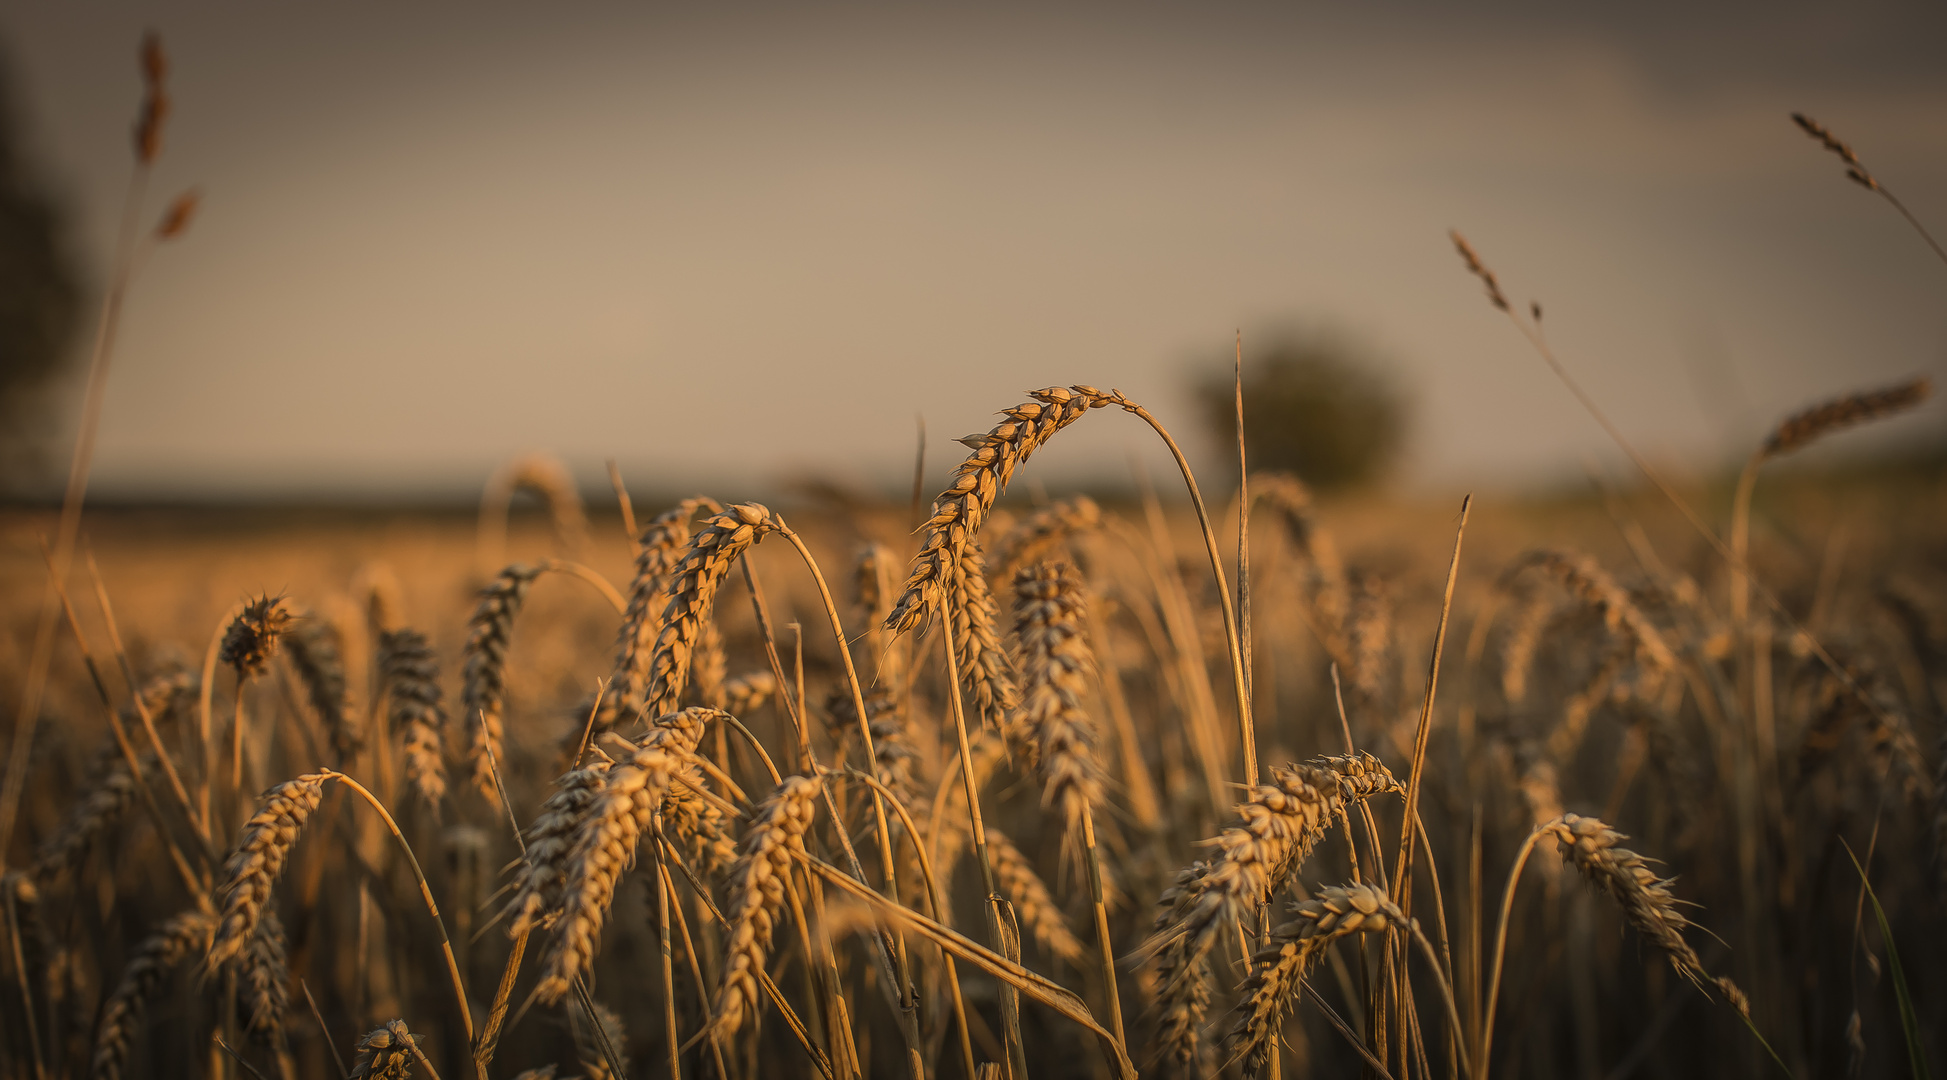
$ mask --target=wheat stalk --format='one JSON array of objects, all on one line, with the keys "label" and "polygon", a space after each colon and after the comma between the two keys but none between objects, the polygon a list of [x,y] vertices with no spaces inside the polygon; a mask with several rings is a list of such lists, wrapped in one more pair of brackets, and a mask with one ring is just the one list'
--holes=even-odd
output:
[{"label": "wheat stalk", "polygon": [[1323,888],[1315,897],[1291,905],[1292,920],[1273,929],[1269,941],[1252,956],[1250,973],[1241,991],[1232,1026],[1225,1039],[1226,1055],[1242,1059],[1246,1076],[1261,1076],[1277,1050],[1277,1040],[1289,1007],[1308,968],[1334,941],[1359,933],[1378,933],[1410,927],[1405,914],[1379,889],[1367,883]]},{"label": "wheat stalk", "polygon": [[170,973],[191,956],[205,951],[217,924],[215,918],[206,912],[191,909],[170,918],[137,946],[115,989],[103,1004],[89,1073],[93,1080],[120,1080],[149,999],[154,996]]},{"label": "wheat stalk", "polygon": [[[580,1009],[568,1009],[568,1020],[576,1060],[589,1080],[627,1080],[628,1060],[621,1050],[627,1044],[626,1029],[620,1016],[604,1004],[590,999],[586,1016]],[[622,1075],[617,1076],[604,1049],[604,1042],[621,1058],[614,1065],[622,1070]]]},{"label": "wheat stalk", "polygon": [[489,801],[496,798],[492,762],[505,759],[504,744],[505,667],[512,627],[529,587],[541,572],[541,568],[516,563],[505,568],[480,593],[468,625],[468,635],[462,653],[463,705],[473,783]]},{"label": "wheat stalk", "polygon": [[739,856],[729,875],[727,914],[727,966],[716,997],[714,1028],[719,1037],[733,1035],[742,1026],[746,1012],[753,1010],[758,1002],[758,984],[772,940],[775,924],[784,902],[793,850],[803,851],[803,837],[811,822],[821,787],[817,780],[802,776],[787,776],[757,810]]},{"label": "wheat stalk", "polygon": [[436,656],[425,634],[405,627],[380,634],[377,665],[388,699],[388,727],[401,742],[408,782],[421,799],[437,813],[447,787],[443,740],[445,720]]}]

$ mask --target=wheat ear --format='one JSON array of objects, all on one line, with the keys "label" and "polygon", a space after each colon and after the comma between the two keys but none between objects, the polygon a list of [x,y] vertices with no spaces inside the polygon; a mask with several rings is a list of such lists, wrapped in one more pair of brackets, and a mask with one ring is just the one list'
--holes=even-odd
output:
[{"label": "wheat ear", "polygon": [[599,756],[588,765],[563,775],[525,833],[523,860],[515,878],[516,891],[507,908],[509,937],[522,938],[540,925],[545,917],[559,907],[577,830],[589,807],[598,799],[610,762]]},{"label": "wheat ear", "polygon": [[1020,922],[1046,954],[1071,964],[1080,960],[1086,949],[1070,928],[1058,904],[1028,858],[1008,836],[990,825],[985,831],[988,852],[996,883],[1013,906]]},{"label": "wheat ear", "polygon": [[1276,1052],[1277,1042],[1291,1003],[1308,968],[1336,940],[1358,933],[1377,933],[1410,927],[1407,918],[1382,890],[1366,883],[1324,888],[1316,897],[1291,905],[1292,920],[1274,929],[1268,943],[1252,956],[1250,973],[1241,991],[1232,1027],[1225,1039],[1227,1055],[1242,1058],[1246,1076],[1260,1077]]},{"label": "wheat ear", "polygon": [[710,517],[696,531],[672,573],[660,631],[648,664],[645,697],[647,715],[660,716],[676,710],[688,677],[692,652],[700,635],[703,621],[710,617],[718,588],[737,559],[766,533],[780,530],[781,522],[761,503],[736,504]]},{"label": "wheat ear", "polygon": [[1101,510],[1094,500],[1084,494],[1057,502],[1034,513],[1007,531],[995,546],[996,557],[993,572],[1004,581],[1029,564],[1047,559],[1060,546],[1072,538],[1096,531],[1102,524]]},{"label": "wheat ear", "polygon": [[668,583],[691,538],[691,519],[699,512],[715,515],[723,510],[717,500],[699,496],[684,500],[655,518],[641,532],[623,621],[618,634],[616,659],[608,690],[594,728],[598,732],[613,728],[623,717],[637,715],[642,710],[650,660],[661,626],[660,618],[668,598]]},{"label": "wheat ear", "polygon": [[416,1039],[403,1020],[395,1019],[368,1033],[359,1040],[348,1080],[407,1080],[418,1052]]},{"label": "wheat ear", "polygon": [[401,740],[408,782],[421,799],[437,812],[447,788],[443,738],[445,721],[436,655],[425,635],[415,630],[404,628],[381,633],[377,657],[380,674],[388,699],[388,726],[393,735]]},{"label": "wheat ear", "polygon": [[349,686],[338,632],[330,623],[318,618],[309,618],[300,621],[286,639],[287,654],[315,714],[327,733],[339,763],[346,764],[363,749],[364,739],[350,705]]},{"label": "wheat ear", "polygon": [[103,1004],[90,1071],[93,1080],[120,1080],[149,999],[153,997],[169,974],[189,957],[205,951],[217,924],[214,916],[199,910],[189,910],[171,918],[138,945],[117,986]]},{"label": "wheat ear", "polygon": [[887,628],[901,633],[911,630],[946,601],[954,572],[962,566],[965,551],[1016,468],[1055,433],[1091,410],[1115,403],[1114,399],[1089,386],[1051,387],[1028,395],[1035,400],[1004,410],[1003,420],[984,435],[971,435],[960,440],[974,451],[957,469],[952,484],[936,498],[926,525],[927,534],[902,592],[886,621]]},{"label": "wheat ear", "polygon": [[248,1033],[256,1040],[265,1045],[274,1043],[289,1004],[289,971],[284,928],[273,906],[266,905],[251,935],[235,962],[240,974],[240,995],[246,1007]]},{"label": "wheat ear", "polygon": [[[620,876],[633,862],[641,839],[701,735],[703,715],[713,710],[687,710],[660,719],[634,746],[633,755],[616,762],[602,778],[601,787],[582,812],[574,828],[573,847],[566,860],[564,879],[561,886],[562,912],[536,993],[541,1001],[552,1004],[560,999],[592,961],[598,936]],[[529,924],[518,918],[513,930]],[[525,903],[525,890],[515,903]]]},{"label": "wheat ear", "polygon": [[531,584],[542,571],[537,567],[517,563],[502,569],[493,581],[481,589],[469,625],[462,656],[462,697],[473,785],[490,801],[497,799],[492,762],[506,760],[504,749],[505,667],[512,627]]},{"label": "wheat ear", "polygon": [[1770,459],[1795,451],[1830,433],[1887,416],[1917,406],[1929,397],[1931,386],[1929,378],[1920,377],[1894,386],[1844,396],[1801,411],[1782,421],[1767,438],[1760,451],[1761,459]]},{"label": "wheat ear", "polygon": [[207,957],[208,970],[215,971],[232,960],[248,945],[269,902],[270,895],[306,822],[319,804],[327,773],[309,773],[275,786],[264,793],[256,810],[244,825],[238,846],[224,865],[215,895],[221,918]]},{"label": "wheat ear", "polygon": [[746,1013],[754,1009],[758,1001],[758,984],[784,900],[791,867],[791,851],[803,851],[803,837],[815,813],[820,787],[819,781],[802,776],[790,776],[758,807],[741,852],[730,873],[727,924],[728,963],[717,995],[714,1025],[719,1035],[732,1035],[742,1026]]}]

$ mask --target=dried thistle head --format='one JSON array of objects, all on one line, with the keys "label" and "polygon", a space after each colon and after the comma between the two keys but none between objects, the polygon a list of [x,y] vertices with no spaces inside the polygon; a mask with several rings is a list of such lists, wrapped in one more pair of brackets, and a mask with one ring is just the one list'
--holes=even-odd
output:
[{"label": "dried thistle head", "polygon": [[1782,421],[1766,440],[1759,452],[1759,460],[1768,460],[1801,448],[1827,434],[1912,408],[1926,400],[1931,390],[1930,380],[1923,376],[1894,386],[1844,396],[1803,410]]},{"label": "dried thistle head", "polygon": [[235,670],[240,680],[262,674],[267,668],[269,661],[276,653],[279,640],[289,629],[292,617],[283,605],[283,596],[272,597],[266,594],[247,604],[226,628],[218,657]]}]

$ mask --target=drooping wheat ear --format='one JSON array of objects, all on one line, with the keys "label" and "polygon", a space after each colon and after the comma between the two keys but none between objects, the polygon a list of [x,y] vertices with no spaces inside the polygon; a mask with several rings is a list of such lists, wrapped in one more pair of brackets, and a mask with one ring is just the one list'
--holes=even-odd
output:
[{"label": "drooping wheat ear", "polygon": [[864,624],[868,627],[876,628],[881,626],[890,614],[895,586],[896,558],[890,548],[876,541],[869,541],[860,545],[854,561],[853,585],[854,601]]},{"label": "drooping wheat ear", "polygon": [[587,533],[586,517],[579,488],[572,474],[559,459],[543,454],[535,454],[509,461],[491,476],[482,495],[479,524],[479,571],[484,575],[503,562],[509,505],[515,490],[525,489],[540,495],[548,505],[559,549],[571,557],[585,545]]},{"label": "drooping wheat ear", "polygon": [[137,946],[117,986],[103,1005],[90,1070],[92,1080],[120,1080],[132,1044],[140,1028],[147,1004],[171,972],[188,958],[203,952],[208,946],[216,924],[214,916],[194,908],[170,918]]},{"label": "drooping wheat ear", "polygon": [[624,616],[618,632],[616,658],[609,685],[594,725],[597,732],[610,730],[625,717],[633,717],[642,711],[650,660],[661,625],[670,577],[690,541],[692,518],[699,512],[715,515],[723,509],[715,499],[699,496],[684,500],[650,521],[641,533]]},{"label": "drooping wheat ear", "polygon": [[1879,190],[1879,185],[1866,168],[1849,145],[1840,140],[1822,125],[1802,113],[1793,112],[1790,117],[1803,131],[1841,159],[1848,168],[1847,177],[1870,190]]},{"label": "drooping wheat ear", "polygon": [[1503,696],[1510,705],[1525,702],[1535,659],[1545,630],[1556,611],[1555,598],[1542,588],[1530,589],[1516,610],[1502,636],[1499,656]]},{"label": "drooping wheat ear", "polygon": [[248,944],[270,900],[272,890],[306,822],[319,803],[327,775],[313,772],[282,783],[264,792],[254,813],[243,826],[238,845],[224,865],[215,895],[222,918],[206,959],[211,972],[233,960]]},{"label": "drooping wheat ear", "polygon": [[672,782],[663,802],[662,810],[664,834],[672,840],[684,845],[691,863],[712,878],[732,865],[736,856],[736,841],[725,815],[715,800],[702,797],[710,790],[704,773],[693,757],[687,759]]},{"label": "drooping wheat ear", "polygon": [[715,710],[691,709],[663,716],[634,744],[634,753],[610,767],[574,827],[573,847],[566,860],[561,889],[562,914],[536,992],[544,1003],[558,1002],[593,959],[599,933],[621,874],[634,863],[637,847],[701,735],[703,724]]},{"label": "drooping wheat ear", "polygon": [[1027,564],[1048,559],[1053,551],[1070,538],[1092,532],[1102,527],[1100,507],[1088,496],[1082,495],[1057,502],[1032,514],[1009,530],[995,546],[996,558],[993,572],[1005,581]]},{"label": "drooping wheat ear", "polygon": [[[626,1074],[630,1064],[624,1052],[627,1041],[626,1029],[620,1016],[601,1002],[591,999],[593,1020],[578,1008],[568,1008],[568,1018],[576,1059],[588,1080],[627,1080]],[[603,1049],[604,1041],[620,1059],[616,1063],[623,1071],[623,1076],[616,1076]],[[600,1034],[594,1029],[597,1023],[601,1029]]]},{"label": "drooping wheat ear", "polygon": [[1092,409],[1116,403],[1114,398],[1088,386],[1071,387],[1053,387],[1029,394],[1033,400],[1004,411],[1003,420],[984,435],[971,435],[959,440],[974,451],[957,469],[953,483],[936,498],[926,527],[928,532],[902,592],[886,622],[887,628],[902,633],[912,629],[944,603],[953,584],[953,571],[961,565],[965,549],[977,533],[988,511],[1006,486],[1016,468],[1056,432]]},{"label": "drooping wheat ear", "polygon": [[355,1058],[347,1080],[408,1080],[415,1057],[416,1039],[403,1020],[395,1019],[365,1035],[357,1044]]},{"label": "drooping wheat ear", "polygon": [[774,694],[776,687],[775,675],[768,671],[754,671],[727,680],[724,685],[725,711],[741,719],[746,718]]},{"label": "drooping wheat ear", "polygon": [[1328,651],[1339,659],[1343,653],[1349,605],[1346,571],[1331,535],[1317,519],[1310,489],[1289,472],[1253,474],[1249,482],[1251,498],[1268,504],[1277,513],[1305,565],[1304,589],[1307,602],[1317,616],[1319,634],[1325,637]]},{"label": "drooping wheat ear", "polygon": [[[901,704],[885,686],[870,686],[863,693],[870,732],[873,738],[877,778],[910,810],[914,805],[917,785],[914,766],[919,756],[909,743]],[[856,708],[849,688],[841,684],[833,687],[825,702],[829,733],[836,744],[844,745],[857,740],[858,724]]]},{"label": "drooping wheat ear", "polygon": [[1676,670],[1677,662],[1674,653],[1661,633],[1631,597],[1589,556],[1569,552],[1542,550],[1526,553],[1502,576],[1504,584],[1530,567],[1538,568],[1556,580],[1587,608],[1600,616],[1611,632],[1620,634],[1632,650],[1634,658],[1650,678],[1655,679]]},{"label": "drooping wheat ear", "polygon": [[1553,761],[1533,741],[1522,741],[1511,746],[1511,760],[1517,772],[1517,787],[1534,825],[1540,825],[1561,817],[1563,813],[1558,771]]},{"label": "drooping wheat ear", "polygon": [[803,851],[803,837],[812,820],[820,787],[819,781],[803,776],[790,776],[758,807],[739,856],[730,873],[727,921],[727,966],[716,999],[716,1025],[720,1036],[734,1035],[758,1001],[757,973],[764,969],[776,921],[784,903],[792,851]]},{"label": "drooping wheat ear", "polygon": [[[46,882],[77,869],[94,843],[111,832],[133,804],[138,790],[120,749],[112,744],[104,748],[95,775],[99,778],[77,801],[61,828],[40,847],[31,875],[37,881]],[[153,677],[140,690],[144,708],[160,727],[193,698],[197,684],[194,676],[179,671]],[[137,758],[146,775],[157,766],[152,752],[144,752]],[[130,727],[138,721],[134,708],[123,709],[123,724]]]},{"label": "drooping wheat ear", "polygon": [[1743,1016],[1750,1016],[1747,996],[1727,977],[1711,977],[1683,936],[1683,930],[1691,925],[1670,890],[1673,879],[1660,879],[1649,867],[1644,857],[1619,845],[1627,837],[1594,818],[1569,813],[1543,827],[1556,838],[1565,859],[1569,860],[1589,879],[1617,901],[1630,925],[1659,948],[1678,973],[1701,989],[1714,985]]},{"label": "drooping wheat ear", "polygon": [[736,561],[765,534],[781,529],[781,523],[763,504],[750,503],[733,505],[707,519],[696,531],[672,573],[660,630],[648,664],[645,697],[647,715],[658,716],[675,711],[684,689],[690,667],[691,654],[700,635],[702,622],[710,617],[718,588]]},{"label": "drooping wheat ear", "polygon": [[1058,904],[1026,855],[1002,832],[990,826],[985,829],[989,857],[997,885],[1013,906],[1020,923],[1032,936],[1044,953],[1072,964],[1080,960],[1084,952],[1084,946],[1071,930]]},{"label": "drooping wheat ear", "polygon": [[397,628],[403,622],[404,604],[402,586],[395,572],[389,564],[379,561],[370,561],[361,565],[352,580],[351,591],[360,608],[368,629],[374,634]]},{"label": "drooping wheat ear", "polygon": [[1351,667],[1348,673],[1351,685],[1367,698],[1377,697],[1387,688],[1387,661],[1394,642],[1393,599],[1383,579],[1371,572],[1355,569],[1349,576],[1350,590],[1345,637],[1347,652]]},{"label": "drooping wheat ear", "polygon": [[290,974],[287,960],[285,931],[274,907],[266,906],[254,930],[236,961],[240,976],[239,995],[244,1003],[248,1031],[252,1038],[263,1044],[273,1044],[288,1007]]},{"label": "drooping wheat ear", "polygon": [[1798,759],[1800,783],[1822,764],[1831,763],[1836,749],[1849,731],[1856,728],[1872,772],[1870,782],[1874,788],[1890,790],[1897,784],[1901,796],[1911,802],[1924,805],[1936,797],[1935,778],[1925,761],[1904,704],[1877,665],[1840,649],[1834,653],[1850,676],[1853,686],[1829,672],[1821,679],[1812,704],[1816,718],[1805,732]]},{"label": "drooping wheat ear", "polygon": [[1242,1057],[1246,1076],[1261,1076],[1276,1048],[1283,1023],[1299,985],[1310,965],[1336,940],[1358,933],[1377,933],[1411,926],[1404,914],[1378,888],[1364,883],[1324,888],[1313,898],[1292,905],[1293,920],[1275,928],[1268,943],[1252,956],[1251,969],[1234,1012],[1235,1020],[1225,1040],[1227,1056]]},{"label": "drooping wheat ear", "polygon": [[1457,250],[1466,264],[1468,270],[1482,281],[1492,305],[1503,311],[1509,311],[1509,305],[1498,283],[1496,276],[1482,261],[1471,245],[1461,233],[1456,230],[1450,230],[1450,236]]},{"label": "drooping wheat ear", "polygon": [[[118,750],[112,758],[107,759],[98,779],[76,803],[60,830],[42,844],[31,875],[38,882],[49,882],[78,869],[96,840],[109,834],[122,819],[138,794],[134,779]],[[149,774],[157,763],[152,753],[143,753],[139,760],[145,774]]]},{"label": "drooping wheat ear", "polygon": [[1170,884],[1158,898],[1152,933],[1162,944],[1155,954],[1156,994],[1151,1008],[1158,1025],[1151,1039],[1151,1064],[1165,1075],[1175,1077],[1204,1077],[1215,1073],[1208,1046],[1201,1041],[1201,1031],[1211,996],[1205,958],[1185,935],[1167,936],[1177,917],[1178,908],[1200,892],[1211,864],[1201,859],[1178,871]]},{"label": "drooping wheat ear", "polygon": [[473,783],[489,801],[497,799],[493,763],[506,760],[504,742],[505,668],[512,627],[529,587],[541,572],[540,568],[516,563],[505,568],[480,593],[468,626],[468,636],[463,651],[463,705]]},{"label": "drooping wheat ear", "polygon": [[722,709],[727,701],[725,686],[728,670],[728,661],[721,631],[713,618],[705,618],[700,623],[697,641],[692,654],[690,675],[694,699],[704,706]]},{"label": "drooping wheat ear", "polygon": [[380,677],[388,697],[388,726],[393,736],[401,740],[408,783],[436,813],[447,788],[443,735],[445,722],[436,656],[426,635],[408,628],[383,632],[379,639],[378,662]]},{"label": "drooping wheat ear", "polygon": [[[1358,751],[1351,754],[1312,758],[1306,763],[1307,767],[1329,773],[1336,777],[1341,802],[1340,811],[1342,815],[1353,802],[1382,794],[1400,792],[1404,787],[1377,757],[1366,751]],[[1315,775],[1314,781],[1324,777]]]},{"label": "drooping wheat ear", "polygon": [[1845,396],[1808,408],[1785,419],[1771,433],[1760,450],[1760,461],[1775,458],[1799,449],[1830,433],[1896,413],[1916,406],[1926,400],[1931,390],[1930,378],[1920,377],[1894,386]]},{"label": "drooping wheat ear", "polygon": [[346,763],[363,749],[364,737],[350,707],[349,686],[338,630],[329,622],[316,617],[300,620],[285,640],[291,664],[320,723],[327,733],[339,763]]},{"label": "drooping wheat ear", "polygon": [[[1153,955],[1170,957],[1165,963],[1173,980],[1203,979],[1202,963],[1221,927],[1246,919],[1280,887],[1345,809],[1346,790],[1356,790],[1367,781],[1348,783],[1348,776],[1327,764],[1306,763],[1271,769],[1272,784],[1253,787],[1248,801],[1236,808],[1242,822],[1225,830],[1212,844],[1219,851],[1203,872],[1187,879],[1182,874],[1171,888],[1171,908],[1143,950]],[[1159,994],[1168,1002],[1193,1002],[1208,992],[1194,987],[1165,985]],[[1181,1057],[1181,1047],[1163,1046],[1167,1057]],[[1370,782],[1374,794],[1382,787],[1376,776]]]},{"label": "drooping wheat ear", "polygon": [[1014,576],[1014,624],[1017,642],[1017,666],[1022,674],[1024,689],[1016,720],[1031,744],[1043,784],[1043,805],[1057,807],[1069,843],[1079,843],[1083,816],[1104,802],[1104,774],[1096,754],[1097,731],[1081,704],[1095,664],[1084,633],[1086,611],[1081,581],[1067,566],[1044,563],[1022,569]]},{"label": "drooping wheat ear", "polygon": [[524,856],[516,875],[516,892],[507,909],[509,937],[517,937],[535,930],[549,913],[559,908],[576,832],[588,809],[597,799],[611,762],[596,756],[587,766],[570,772],[556,780],[556,787],[526,831]]},{"label": "drooping wheat ear", "polygon": [[[964,785],[956,765],[941,776],[934,803],[943,806],[938,822],[932,826],[935,836],[934,864],[943,878],[951,874],[957,861],[972,838]],[[1005,757],[1005,745],[999,735],[985,731],[972,733],[970,740],[975,791],[982,789]],[[945,794],[943,805],[937,792],[942,790]]]},{"label": "drooping wheat ear", "polygon": [[218,659],[235,670],[240,680],[264,673],[293,617],[283,606],[283,598],[264,595],[247,604],[224,631]]},{"label": "drooping wheat ear", "polygon": [[1002,645],[998,624],[999,612],[987,583],[979,544],[970,540],[964,547],[959,560],[949,571],[948,609],[953,625],[958,667],[971,692],[975,713],[989,730],[1006,731],[1019,696],[1011,661]]}]

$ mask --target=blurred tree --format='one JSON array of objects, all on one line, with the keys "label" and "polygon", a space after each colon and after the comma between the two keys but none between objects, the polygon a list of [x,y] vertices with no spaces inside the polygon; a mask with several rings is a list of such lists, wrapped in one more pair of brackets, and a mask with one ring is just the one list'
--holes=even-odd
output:
[{"label": "blurred tree", "polygon": [[[1267,347],[1246,347],[1243,380],[1247,455],[1251,470],[1288,470],[1320,490],[1346,489],[1378,480],[1397,457],[1405,428],[1407,402],[1398,387],[1370,355],[1338,338],[1315,334],[1277,338]],[[1202,414],[1227,460],[1234,464],[1236,440],[1233,361],[1228,352],[1222,363],[1199,366],[1195,393]]]},{"label": "blurred tree", "polygon": [[44,405],[54,377],[72,357],[72,346],[81,315],[82,291],[76,270],[62,241],[62,220],[55,203],[39,185],[25,157],[10,70],[0,64],[0,489],[18,490],[33,480],[44,464],[39,451],[57,429]]}]

